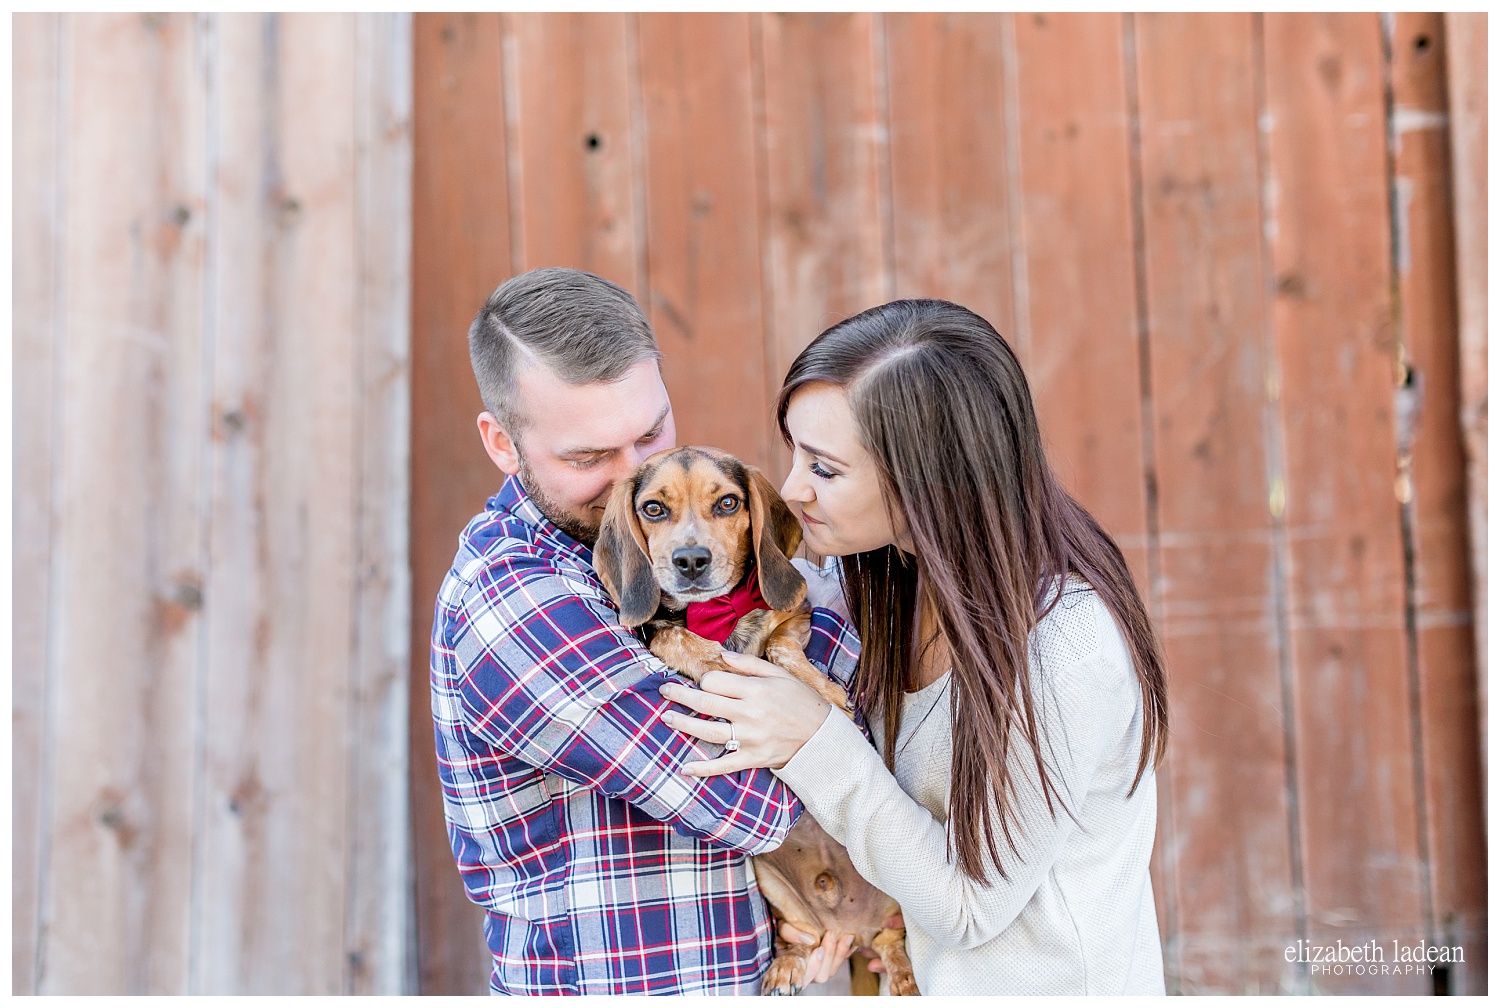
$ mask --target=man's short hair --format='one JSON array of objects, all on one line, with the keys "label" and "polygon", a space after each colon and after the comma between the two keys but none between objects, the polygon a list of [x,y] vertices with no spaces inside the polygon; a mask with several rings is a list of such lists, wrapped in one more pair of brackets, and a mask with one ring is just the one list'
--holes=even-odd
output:
[{"label": "man's short hair", "polygon": [[520,408],[516,378],[518,370],[527,363],[543,363],[565,382],[578,385],[619,380],[635,363],[661,359],[651,327],[633,296],[618,285],[588,272],[570,268],[544,267],[514,277],[499,285],[476,316],[469,330],[470,359],[484,404],[511,438],[518,436],[527,421]]}]

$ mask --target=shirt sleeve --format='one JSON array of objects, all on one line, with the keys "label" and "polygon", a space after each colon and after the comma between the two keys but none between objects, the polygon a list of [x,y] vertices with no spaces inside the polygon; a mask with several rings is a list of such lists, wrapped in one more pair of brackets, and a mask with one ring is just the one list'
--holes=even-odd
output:
[{"label": "shirt sleeve", "polygon": [[[899,903],[906,918],[947,948],[973,949],[995,938],[1019,916],[1059,857],[1076,824],[1054,797],[1055,817],[1047,808],[1029,746],[1012,743],[1010,769],[1015,785],[1014,852],[993,820],[1006,878],[993,868],[978,882],[963,873],[948,849],[947,825],[905,793],[880,756],[847,719],[832,712],[818,731],[776,774],[791,785],[808,810],[832,837],[844,844],[858,873]],[[1039,717],[1049,778],[1065,804],[1077,816],[1110,742],[1127,726],[1137,696],[1132,678],[1101,674],[1101,663],[1090,663],[1049,679]]]},{"label": "shirt sleeve", "polygon": [[[469,731],[508,755],[631,804],[681,832],[727,848],[754,854],[777,848],[802,809],[794,794],[768,771],[758,769],[701,779],[682,776],[682,764],[717,757],[719,749],[664,726],[660,714],[675,707],[659,696],[659,688],[673,673],[618,623],[617,613],[604,599],[545,559],[527,555],[497,560],[475,575],[451,619],[450,636],[461,671],[458,692]],[[858,649],[844,625],[816,614],[809,655],[823,667],[851,671]]]},{"label": "shirt sleeve", "polygon": [[805,649],[806,656],[834,681],[847,690],[850,686],[857,668],[860,654],[860,644],[856,633],[845,617],[836,611],[815,607],[811,613],[809,641]]},{"label": "shirt sleeve", "polygon": [[851,616],[844,595],[836,558],[825,558],[823,566],[817,566],[805,558],[797,557],[790,562],[802,573],[807,584],[808,601],[815,607],[819,607],[836,612],[845,622],[851,622]]}]

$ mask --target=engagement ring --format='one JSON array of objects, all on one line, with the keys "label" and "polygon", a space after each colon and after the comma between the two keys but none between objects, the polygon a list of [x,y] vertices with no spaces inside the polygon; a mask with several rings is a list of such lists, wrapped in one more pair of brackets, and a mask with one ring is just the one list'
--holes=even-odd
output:
[{"label": "engagement ring", "polygon": [[729,725],[730,733],[730,738],[724,745],[724,752],[731,753],[738,751],[740,748],[740,743],[734,736],[734,727],[731,722]]}]

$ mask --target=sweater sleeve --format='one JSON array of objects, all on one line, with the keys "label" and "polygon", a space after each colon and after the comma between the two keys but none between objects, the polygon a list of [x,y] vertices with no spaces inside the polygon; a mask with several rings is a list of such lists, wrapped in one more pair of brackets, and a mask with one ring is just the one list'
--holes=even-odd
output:
[{"label": "sweater sleeve", "polygon": [[[1047,808],[1030,748],[1013,737],[1009,759],[1014,788],[1013,852],[1000,830],[997,805],[990,803],[1004,879],[986,856],[989,869],[981,882],[966,876],[947,849],[947,827],[907,794],[849,719],[832,711],[817,733],[777,773],[830,835],[844,844],[859,873],[900,904],[904,916],[941,944],[956,949],[973,949],[994,939],[1017,918],[1057,860],[1069,836],[1078,828],[1062,805],[1077,815],[1109,746],[1128,728],[1135,702],[1134,680],[1091,660],[1053,676],[1038,691],[1038,717],[1048,775],[1063,803],[1053,798],[1054,815]],[[926,768],[946,779],[952,771],[946,766]]]}]

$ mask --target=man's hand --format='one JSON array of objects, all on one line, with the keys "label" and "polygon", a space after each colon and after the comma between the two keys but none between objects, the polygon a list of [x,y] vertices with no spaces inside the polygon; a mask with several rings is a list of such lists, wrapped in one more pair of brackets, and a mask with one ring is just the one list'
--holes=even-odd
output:
[{"label": "man's hand", "polygon": [[[824,934],[822,944],[808,957],[805,985],[826,983],[849,958],[853,950],[854,935],[840,935],[832,929]],[[793,944],[808,946],[818,944],[817,939],[812,935],[795,928],[787,922],[782,922],[778,932],[783,940]]]},{"label": "man's hand", "polygon": [[[824,935],[822,946],[809,958],[807,983],[826,983],[842,965],[847,962],[854,949],[852,935],[839,936],[832,930]],[[780,937],[788,943],[809,946],[818,944],[817,938],[794,927],[789,922],[782,922],[778,930]],[[890,916],[882,925],[887,929],[904,928],[904,920],[899,912]],[[870,957],[868,966],[871,973],[884,973],[883,962],[877,957]]]}]

